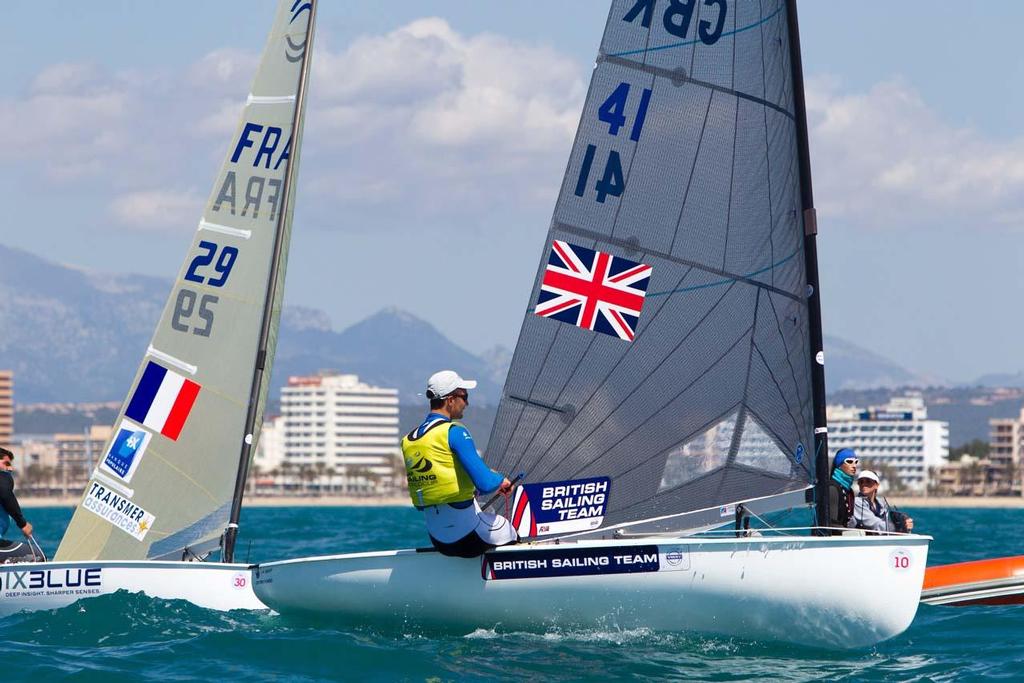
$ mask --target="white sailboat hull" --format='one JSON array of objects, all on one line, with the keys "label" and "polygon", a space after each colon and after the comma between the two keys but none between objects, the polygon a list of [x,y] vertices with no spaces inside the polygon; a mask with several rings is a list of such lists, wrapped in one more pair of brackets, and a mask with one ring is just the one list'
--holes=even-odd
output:
[{"label": "white sailboat hull", "polygon": [[28,612],[61,608],[77,602],[123,590],[163,599],[186,600],[200,607],[224,611],[236,609],[268,609],[253,593],[251,567],[241,564],[146,561],[89,561],[85,562],[53,562],[0,565],[0,617],[20,612]]},{"label": "white sailboat hull", "polygon": [[[463,559],[409,550],[329,556],[259,564],[253,569],[256,597],[281,614],[329,615],[350,621],[393,621],[408,626],[473,629],[494,627],[531,630],[567,627],[634,628],[712,634],[758,641],[779,641],[833,648],[861,648],[896,636],[908,627],[916,614],[927,559],[929,537],[791,537],[638,539],[505,547],[477,559]],[[539,572],[564,570],[564,564],[601,564],[603,556],[608,562],[600,567],[569,568],[567,572],[600,571],[589,575],[539,576],[535,569],[531,578],[494,578],[492,568],[507,569],[512,558],[530,574],[529,560],[548,565]],[[625,573],[638,562],[643,565],[641,572]],[[656,545],[657,560],[650,555]]]}]

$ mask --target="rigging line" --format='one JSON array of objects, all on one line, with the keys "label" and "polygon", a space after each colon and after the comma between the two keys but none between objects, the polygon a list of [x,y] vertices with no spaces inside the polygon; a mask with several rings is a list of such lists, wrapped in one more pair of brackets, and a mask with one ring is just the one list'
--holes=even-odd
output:
[{"label": "rigging line", "polygon": [[[807,490],[810,486],[775,472],[766,471],[739,463],[731,473],[739,472],[761,476],[787,484],[798,483],[802,488],[794,490],[789,490],[760,497],[750,500],[758,500],[778,496],[782,496],[799,491]],[[625,507],[615,510],[613,514],[622,514],[626,512],[651,503],[668,492],[678,492],[682,486],[693,483],[720,474],[720,479],[725,480],[728,474],[725,470],[719,469],[704,474],[690,481],[672,488],[667,491],[659,491],[643,499],[636,501]],[[705,512],[721,507],[720,503],[709,507],[665,516],[662,518],[667,519],[674,517],[685,516],[701,512]],[[645,520],[638,520],[617,524],[610,527],[603,527],[601,531],[607,531],[618,526],[635,525],[659,521],[662,517]],[[734,501],[738,503],[747,501]]]},{"label": "rigging line", "polygon": [[[793,408],[782,387],[778,379],[772,370],[759,345],[758,346],[755,341],[754,346],[769,376],[775,385],[777,390],[785,405],[787,413],[794,426],[795,432],[798,436],[802,433],[798,422],[793,413]],[[798,394],[798,401],[800,400]]]},{"label": "rigging line", "polygon": [[598,56],[598,62],[607,62],[627,68],[634,69],[654,74],[669,79],[674,85],[681,86],[687,84],[691,84],[759,104],[778,112],[790,119],[795,121],[795,116],[783,107],[760,97],[737,90],[692,77],[681,70],[675,70],[644,64],[614,56]]},{"label": "rigging line", "polygon": [[[787,364],[789,367],[791,376],[796,392],[798,402],[802,405],[803,401],[800,384],[797,379],[795,369],[792,362],[791,353],[786,335],[782,331],[778,313],[773,298],[769,295],[768,300],[774,316],[778,333],[784,348]],[[809,358],[810,353],[802,353],[802,358]]]},{"label": "rigging line", "polygon": [[[698,382],[714,369],[722,360],[726,359],[750,331],[746,329],[716,360],[711,363],[696,377],[673,397],[667,401],[657,410],[653,412],[628,433],[623,435],[607,448],[570,474],[570,478],[576,477],[584,467],[592,466],[603,458],[626,439],[636,433],[647,423],[670,406]],[[623,406],[642,387],[642,381],[622,400],[616,408]],[[601,425],[597,425],[579,444],[566,454],[566,458],[580,446]],[[674,353],[670,353],[646,377],[650,377]]]},{"label": "rigging line", "polygon": [[701,127],[701,131],[697,143],[679,211],[673,236],[668,253],[674,253],[674,247],[680,231],[684,213],[688,200],[691,187],[704,139],[710,110],[714,95],[714,91],[708,92],[708,99]]},{"label": "rigging line", "polygon": [[[725,270],[729,253],[728,249],[734,196],[734,189],[736,162],[736,154],[738,143],[738,126],[740,102],[736,100],[734,115],[734,131],[732,139],[732,146],[729,188],[727,198],[725,232],[722,253],[722,270]],[[735,89],[736,59],[736,41],[732,41],[732,50],[731,86]],[[736,13],[734,13],[734,28],[736,20]]]},{"label": "rigging line", "polygon": [[[804,301],[800,296],[765,283],[756,281],[751,278],[784,263],[800,252],[798,250],[779,262],[745,275],[735,274],[687,259],[674,256],[669,253],[647,248],[641,248],[633,241],[610,237],[588,229],[556,221],[552,229],[620,247],[630,252],[641,251],[647,255],[674,263],[692,267],[698,270],[726,278],[724,281],[693,286],[689,288],[682,288],[678,291],[687,291],[737,282],[741,282],[770,291],[800,303]],[[655,293],[646,293],[645,297],[658,296],[674,293],[674,290]]]},{"label": "rigging line", "polygon": [[[699,330],[706,319],[712,314],[726,297],[731,289],[730,287],[691,328],[669,352],[647,373],[627,395],[618,406],[613,407],[610,413],[583,435],[574,447],[565,454],[563,460],[567,459],[571,453],[578,449],[581,444],[591,437],[614,412],[619,407],[635,393],[663,364],[669,360],[688,339]],[[590,403],[598,393],[603,384],[596,388],[578,410],[577,414],[581,413]],[[551,473],[553,466],[545,472],[544,477]],[[545,455],[550,451],[550,449],[537,456]],[[559,437],[564,435],[564,431]]]},{"label": "rigging line", "polygon": [[[605,533],[622,528],[656,523],[678,518],[709,512],[722,509],[720,504],[679,513],[675,513],[653,517],[622,522],[598,529],[569,533],[544,539],[543,543],[557,543],[565,539],[590,536],[596,533]],[[805,486],[799,489],[789,490],[777,493],[734,501],[737,504],[746,504],[801,494],[810,487]],[[631,509],[636,506],[631,505],[623,510]],[[724,533],[735,533],[731,529]],[[729,522],[723,520],[723,525]],[[718,526],[717,523],[710,526]]]},{"label": "rigging line", "polygon": [[[685,41],[653,47],[648,47],[641,49],[619,52],[612,55],[618,57],[635,54],[645,53],[664,50],[691,45],[695,45],[702,41],[698,39]],[[723,32],[719,38],[733,36],[757,27],[765,23],[777,15],[783,10],[781,4],[779,9],[755,23],[738,28],[728,32]],[[734,16],[734,27],[735,25],[735,14]]]},{"label": "rigging line", "polygon": [[[636,344],[629,344],[625,351],[597,384],[596,387],[581,405],[586,406],[593,397],[615,372],[626,359],[634,348],[638,348]],[[555,405],[560,400],[572,377],[582,364],[598,335],[593,335],[590,342],[555,399]],[[552,413],[547,413],[532,437],[523,450],[523,454],[528,453],[536,437],[540,433]],[[644,329],[648,328],[664,309],[669,299],[665,299],[645,322]],[[542,453],[547,453],[550,448],[557,440],[563,436],[568,426],[552,439],[550,446]],[[692,266],[680,277],[678,285],[682,283],[693,270]],[[517,466],[521,464],[522,453],[516,464]]]},{"label": "rigging line", "polygon": [[[772,223],[769,230],[770,257],[773,262],[775,257],[774,233],[775,229],[772,190],[771,160],[767,110],[765,109],[763,113],[765,140],[765,154],[767,189],[767,196],[769,208],[768,216]],[[761,31],[762,91],[767,100],[767,68],[765,62],[765,33],[764,28],[762,24]],[[763,17],[763,0],[759,0],[759,12]],[[775,275],[773,270],[770,284],[775,284]]]},{"label": "rigging line", "polygon": [[[724,467],[728,468],[734,464],[741,444],[748,410],[746,405],[749,398],[750,381],[755,344],[754,340],[757,327],[761,293],[758,289],[755,299],[751,325],[749,329],[750,339],[750,347],[748,351],[748,365],[745,375],[740,408],[738,412]],[[717,500],[720,496],[727,477],[723,476],[719,481],[714,494]]]},{"label": "rigging line", "polygon": [[727,279],[714,282],[646,294],[647,298],[697,290],[719,286],[739,281],[754,285],[758,288],[780,294],[795,301],[800,301],[797,297],[786,293],[771,286],[750,280],[754,277],[776,268],[786,263],[800,253],[799,249],[777,262],[766,267],[741,276],[732,276]]}]

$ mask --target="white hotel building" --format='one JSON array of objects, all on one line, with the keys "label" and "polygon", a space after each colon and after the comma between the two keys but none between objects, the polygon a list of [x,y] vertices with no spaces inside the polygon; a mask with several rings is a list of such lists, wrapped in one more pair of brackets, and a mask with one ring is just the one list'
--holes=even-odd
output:
[{"label": "white hotel building", "polygon": [[285,483],[299,481],[299,472],[316,474],[315,487],[343,492],[366,491],[371,486],[376,489],[387,488],[394,475],[396,461],[399,457],[399,402],[397,389],[379,388],[360,382],[357,375],[292,376],[281,390],[281,416],[263,428],[258,461],[262,469],[272,468],[291,473],[292,478],[285,477]]},{"label": "white hotel building", "polygon": [[893,397],[887,405],[867,408],[849,407],[839,405],[827,407],[828,439],[831,454],[842,448],[853,448],[861,459],[861,469],[869,469],[884,465],[892,468],[906,489],[924,494],[928,488],[930,468],[946,464],[949,452],[949,422],[927,419],[927,409],[920,394],[909,394],[902,397]]}]

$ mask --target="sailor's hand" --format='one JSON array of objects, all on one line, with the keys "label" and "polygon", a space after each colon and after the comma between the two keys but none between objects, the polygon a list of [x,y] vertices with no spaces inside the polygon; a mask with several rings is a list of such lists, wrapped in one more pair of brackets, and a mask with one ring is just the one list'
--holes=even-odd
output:
[{"label": "sailor's hand", "polygon": [[912,518],[908,517],[906,519],[906,528],[908,532],[913,530],[914,525],[913,520]]},{"label": "sailor's hand", "polygon": [[514,486],[510,480],[506,476],[499,487],[499,491],[504,494],[507,494],[511,492]]},{"label": "sailor's hand", "polygon": [[31,523],[26,522],[25,526],[21,530],[25,537],[30,538],[33,532],[33,527]]}]

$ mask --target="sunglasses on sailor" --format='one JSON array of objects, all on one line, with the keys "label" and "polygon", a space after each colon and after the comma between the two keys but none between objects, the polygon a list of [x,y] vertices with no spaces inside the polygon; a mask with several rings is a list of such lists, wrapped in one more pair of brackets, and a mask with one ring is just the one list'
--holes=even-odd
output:
[{"label": "sunglasses on sailor", "polygon": [[449,395],[454,398],[461,398],[464,402],[468,404],[468,392],[456,392]]},{"label": "sunglasses on sailor", "polygon": [[843,464],[848,465],[859,465],[859,459],[857,458],[848,458],[844,459]]}]

